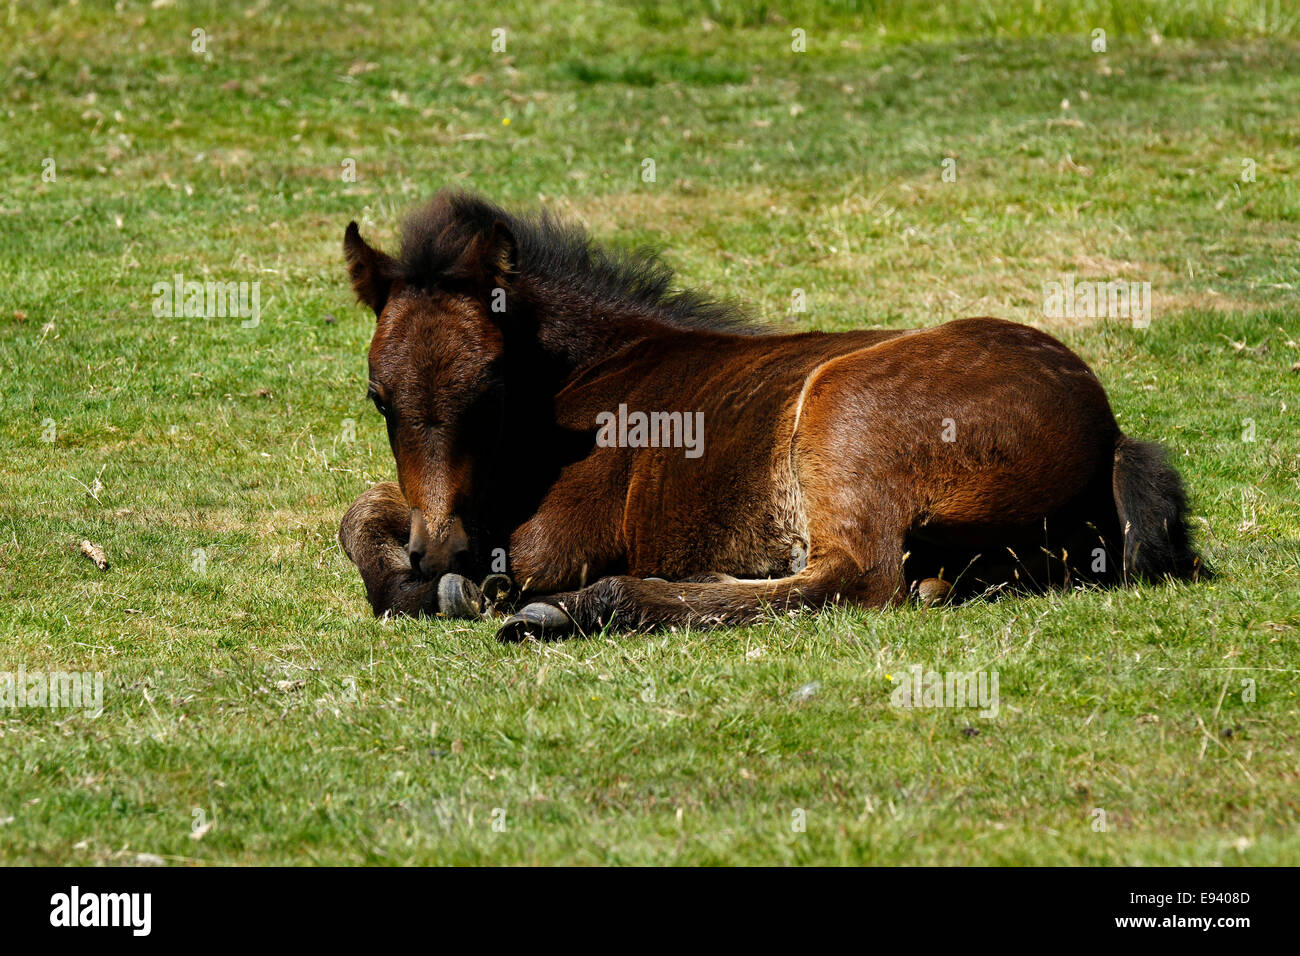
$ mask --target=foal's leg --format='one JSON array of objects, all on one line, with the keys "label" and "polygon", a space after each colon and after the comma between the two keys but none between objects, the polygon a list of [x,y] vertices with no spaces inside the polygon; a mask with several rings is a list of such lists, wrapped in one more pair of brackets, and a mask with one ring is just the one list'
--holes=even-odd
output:
[{"label": "foal's leg", "polygon": [[782,579],[673,582],[624,576],[607,577],[579,591],[551,595],[527,606],[507,620],[497,632],[499,641],[518,641],[530,637],[557,637],[569,634],[592,634],[607,626],[619,630],[652,629],[673,626],[710,627],[754,623],[769,613],[818,608],[843,603],[882,607],[902,601],[907,594],[902,575],[902,555],[900,547],[867,567],[845,560],[812,563],[804,572]]},{"label": "foal's leg", "polygon": [[447,617],[480,617],[482,601],[478,588],[458,574],[445,574],[436,581],[418,576],[412,570],[406,548],[410,532],[411,510],[397,483],[385,482],[374,486],[360,496],[344,515],[338,537],[345,553],[358,568],[365,584],[368,599],[376,616],[385,614],[419,616],[441,613]]},{"label": "foal's leg", "polygon": [[[621,630],[675,626],[709,627],[752,623],[771,611],[779,612],[844,603],[879,608],[902,602],[907,597],[903,544],[915,509],[909,500],[909,476],[874,472],[870,452],[855,445],[856,456],[829,453],[824,450],[845,447],[846,439],[835,431],[836,421],[828,419],[810,402],[794,448],[812,550],[806,570],[781,579],[668,582],[624,576],[605,578],[582,590],[550,595],[524,607],[499,628],[498,639],[511,642],[529,636],[559,636],[574,632],[588,634],[608,626]],[[839,406],[831,395],[831,411],[838,414]],[[852,435],[869,434],[867,429],[855,428]]]},{"label": "foal's leg", "polygon": [[406,548],[411,522],[410,507],[397,484],[386,482],[374,486],[361,495],[346,512],[340,527],[339,539],[344,552],[357,567],[365,584],[367,597],[377,617],[389,612],[396,615],[418,616],[437,613],[437,582],[417,578],[412,571]]}]

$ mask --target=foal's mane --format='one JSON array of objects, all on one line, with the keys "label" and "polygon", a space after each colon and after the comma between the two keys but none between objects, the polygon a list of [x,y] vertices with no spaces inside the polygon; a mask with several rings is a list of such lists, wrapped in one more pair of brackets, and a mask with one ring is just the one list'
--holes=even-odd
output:
[{"label": "foal's mane", "polygon": [[551,306],[563,306],[566,299],[581,300],[604,309],[646,313],[675,328],[750,334],[762,333],[762,326],[746,318],[734,306],[673,286],[674,272],[656,253],[645,249],[628,252],[599,247],[579,225],[562,221],[547,210],[525,215],[513,214],[476,195],[458,190],[444,190],[405,220],[398,264],[403,281],[418,288],[437,286],[477,238],[490,235],[498,222],[508,229],[516,244],[516,271],[534,295],[544,295]]}]

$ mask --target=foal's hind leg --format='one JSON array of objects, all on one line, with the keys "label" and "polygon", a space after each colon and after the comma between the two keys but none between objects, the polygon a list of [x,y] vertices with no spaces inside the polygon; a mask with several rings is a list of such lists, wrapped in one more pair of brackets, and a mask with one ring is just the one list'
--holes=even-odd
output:
[{"label": "foal's hind leg", "polygon": [[558,637],[573,633],[591,634],[607,626],[618,630],[652,629],[670,626],[711,627],[752,623],[772,612],[815,609],[842,602],[880,608],[904,599],[906,592],[901,573],[902,557],[900,550],[896,555],[865,567],[849,561],[827,561],[810,565],[805,571],[787,578],[768,580],[728,580],[676,582],[620,576],[603,579],[579,591],[552,595],[528,605],[506,621],[496,634],[500,641],[518,641],[528,637]]},{"label": "foal's hind leg", "polygon": [[674,582],[625,576],[606,577],[581,590],[551,595],[528,605],[505,622],[496,634],[500,641],[517,641],[529,637],[557,637],[572,633],[591,634],[607,626],[619,630],[649,629],[673,625],[703,627],[744,624],[758,619],[765,611],[826,604],[827,595],[810,577],[799,581],[800,576],[770,581],[708,582]]},{"label": "foal's hind leg", "polygon": [[771,611],[778,612],[844,603],[879,608],[903,601],[908,593],[903,573],[903,522],[898,515],[879,505],[874,509],[856,501],[845,502],[838,491],[844,486],[839,475],[828,469],[804,484],[813,554],[805,571],[775,580],[725,580],[674,582],[623,576],[605,578],[582,590],[548,596],[526,606],[505,622],[496,635],[502,641],[516,641],[528,636],[561,636],[570,633],[590,634],[607,626],[623,630],[674,626],[711,627],[752,623]]},{"label": "foal's hind leg", "polygon": [[446,574],[436,581],[419,577],[412,570],[406,548],[410,530],[410,507],[397,484],[386,482],[374,486],[360,496],[347,511],[340,526],[339,538],[344,552],[360,570],[369,601],[376,616],[385,614],[419,616],[441,613],[448,617],[478,617],[481,613],[481,598],[476,587],[460,575]]}]

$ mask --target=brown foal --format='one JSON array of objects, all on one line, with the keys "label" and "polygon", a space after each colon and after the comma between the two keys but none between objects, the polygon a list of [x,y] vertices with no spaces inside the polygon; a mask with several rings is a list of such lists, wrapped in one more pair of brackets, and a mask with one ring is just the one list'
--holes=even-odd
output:
[{"label": "brown foal", "polygon": [[709,626],[750,622],[767,612],[844,602],[882,608],[919,590],[931,600],[1026,587],[1197,576],[1202,566],[1189,540],[1183,484],[1158,447],[1122,435],[1098,378],[1070,348],[1031,327],[992,318],[963,319],[927,329],[775,334],[747,324],[729,308],[671,288],[672,273],[652,255],[616,255],[594,245],[582,231],[547,216],[518,217],[472,195],[445,191],[406,223],[399,258],[373,249],[350,223],[344,249],[355,293],[378,317],[369,353],[370,396],[385,419],[399,480],[370,488],[346,513],[339,538],[359,568],[375,613],[475,616],[512,606],[522,608],[500,624],[501,639],[673,625]]}]

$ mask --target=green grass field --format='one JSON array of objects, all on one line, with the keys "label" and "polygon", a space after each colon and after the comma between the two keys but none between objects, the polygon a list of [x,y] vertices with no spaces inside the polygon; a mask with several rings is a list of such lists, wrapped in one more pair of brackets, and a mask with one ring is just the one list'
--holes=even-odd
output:
[{"label": "green grass field", "polygon": [[[1300,8],[1280,0],[988,0],[929,8],[900,0],[770,3],[508,3],[489,16],[464,3],[9,2],[1,5],[0,170],[0,672],[96,671],[104,675],[103,715],[28,706],[0,712],[0,862],[41,864],[464,863],[1294,864],[1300,861],[1300,430]],[[353,303],[340,252],[348,219],[390,246],[403,211],[446,184],[578,218],[611,245],[662,247],[686,284],[737,300],[780,327],[915,326],[986,313],[1029,322],[1059,335],[1095,366],[1128,433],[1166,443],[1189,484],[1213,583],[1013,598],[943,610],[839,611],[726,631],[601,636],[547,645],[497,646],[491,624],[374,620],[335,533],[352,498],[395,471],[381,422],[365,400],[365,353],[374,319]],[[1044,316],[1043,283],[1066,276],[1151,282],[1152,324]],[[911,668],[999,672],[1000,713],[895,707],[890,693]],[[260,282],[261,319],[155,317],[153,287],[185,279]],[[112,566],[102,573],[76,548],[83,538],[102,546]],[[807,312],[791,313],[793,289],[806,290]]]}]

